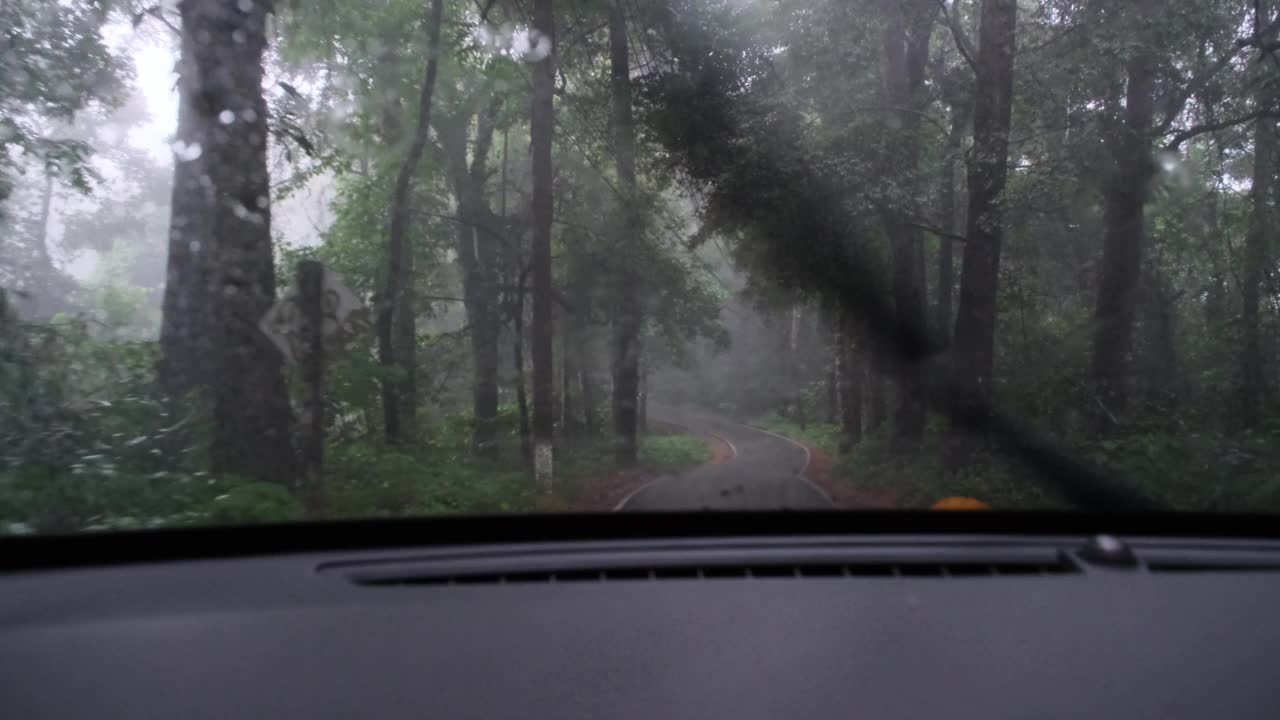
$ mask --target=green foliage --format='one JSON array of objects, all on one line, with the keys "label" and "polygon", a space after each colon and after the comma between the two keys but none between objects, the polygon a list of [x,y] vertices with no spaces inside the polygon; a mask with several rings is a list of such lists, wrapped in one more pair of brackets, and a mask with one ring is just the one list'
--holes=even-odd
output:
[{"label": "green foliage", "polygon": [[834,457],[838,453],[840,440],[838,426],[830,423],[809,422],[802,424],[794,420],[775,415],[767,415],[752,419],[751,424],[812,446]]},{"label": "green foliage", "polygon": [[86,162],[89,147],[82,141],[49,132],[52,123],[70,120],[75,113],[95,103],[112,104],[118,102],[128,70],[126,63],[108,50],[100,31],[109,18],[110,4],[96,0],[74,0],[66,3],[6,2],[0,5],[0,27],[5,28],[5,51],[0,54],[0,162],[0,202],[11,194],[18,158],[29,154],[45,171],[66,177],[73,186],[87,190],[90,172]]},{"label": "green foliage", "polygon": [[532,504],[534,492],[523,471],[515,466],[473,460],[465,455],[470,436],[469,432],[456,434],[457,443],[446,446],[437,440],[431,448],[417,455],[391,450],[359,441],[337,445],[330,449],[326,474],[329,506],[334,517],[382,517],[450,513],[488,513],[526,508]]},{"label": "green foliage", "polygon": [[197,399],[175,405],[162,395],[153,380],[158,347],[152,342],[126,342],[96,337],[93,324],[67,317],[48,325],[9,326],[0,343],[0,532],[62,532],[215,523],[280,521],[300,518],[300,507],[284,487],[228,477],[215,477],[202,470],[208,440],[208,418]]},{"label": "green foliage", "polygon": [[712,452],[705,442],[697,437],[686,435],[658,435],[643,437],[639,450],[639,459],[641,466],[658,473],[676,471],[708,462],[712,457]]},{"label": "green foliage", "polygon": [[917,452],[898,454],[890,453],[887,427],[869,434],[847,454],[838,459],[833,469],[834,476],[855,487],[896,493],[901,509],[925,509],[947,497],[970,497],[986,503],[997,510],[1029,510],[1068,509],[1067,505],[1044,487],[1035,475],[1017,466],[1008,458],[993,452],[979,453],[962,471],[949,473],[945,469],[945,436],[937,432],[927,435],[925,443]]}]

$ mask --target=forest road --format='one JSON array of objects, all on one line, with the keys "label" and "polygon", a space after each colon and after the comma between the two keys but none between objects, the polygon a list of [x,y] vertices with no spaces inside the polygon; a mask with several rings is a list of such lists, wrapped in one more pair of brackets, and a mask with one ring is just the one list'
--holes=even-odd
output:
[{"label": "forest road", "polygon": [[649,413],[652,417],[684,426],[697,433],[718,438],[728,443],[734,455],[725,462],[701,466],[679,474],[660,477],[642,487],[619,503],[616,509],[620,511],[771,510],[785,509],[804,510],[830,509],[834,506],[826,494],[802,477],[809,460],[809,453],[803,446],[781,436],[698,411],[654,404],[650,406]]}]

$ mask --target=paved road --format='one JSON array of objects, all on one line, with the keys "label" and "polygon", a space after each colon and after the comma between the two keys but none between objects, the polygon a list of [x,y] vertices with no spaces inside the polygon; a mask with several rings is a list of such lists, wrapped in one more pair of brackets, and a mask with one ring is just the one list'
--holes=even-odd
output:
[{"label": "paved road", "polygon": [[735,451],[734,457],[724,462],[700,467],[679,475],[663,477],[646,486],[625,501],[620,509],[628,511],[826,509],[832,508],[830,500],[816,488],[799,477],[809,458],[805,449],[782,438],[727,420],[692,411],[654,405],[649,410],[653,417],[685,426],[698,433],[715,435],[729,442]]}]

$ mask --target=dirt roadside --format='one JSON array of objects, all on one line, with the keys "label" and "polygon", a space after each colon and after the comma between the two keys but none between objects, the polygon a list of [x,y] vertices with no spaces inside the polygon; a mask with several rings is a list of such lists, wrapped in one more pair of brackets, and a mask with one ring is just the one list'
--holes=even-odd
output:
[{"label": "dirt roadside", "polygon": [[794,441],[806,447],[810,455],[810,460],[803,474],[811,482],[823,490],[831,499],[836,509],[845,510],[883,510],[900,509],[899,496],[894,490],[887,488],[855,488],[833,476],[833,458],[821,449],[799,441]]},{"label": "dirt roadside", "polygon": [[[583,491],[571,501],[555,510],[574,512],[612,512],[622,500],[661,475],[641,470],[621,470],[586,483]],[[733,458],[732,447],[721,438],[692,433],[688,428],[672,423],[654,420],[649,422],[651,430],[667,434],[692,434],[704,442],[712,452],[712,458],[703,465],[721,464]]]}]

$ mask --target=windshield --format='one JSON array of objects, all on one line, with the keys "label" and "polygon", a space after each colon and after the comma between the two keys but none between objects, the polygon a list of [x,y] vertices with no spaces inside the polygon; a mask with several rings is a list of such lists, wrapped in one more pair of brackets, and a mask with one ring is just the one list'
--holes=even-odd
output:
[{"label": "windshield", "polygon": [[1277,229],[1280,8],[1268,0],[380,0],[15,1],[0,11],[0,534],[493,512],[840,509],[1280,510],[1280,414],[1275,403],[1280,342]]}]

